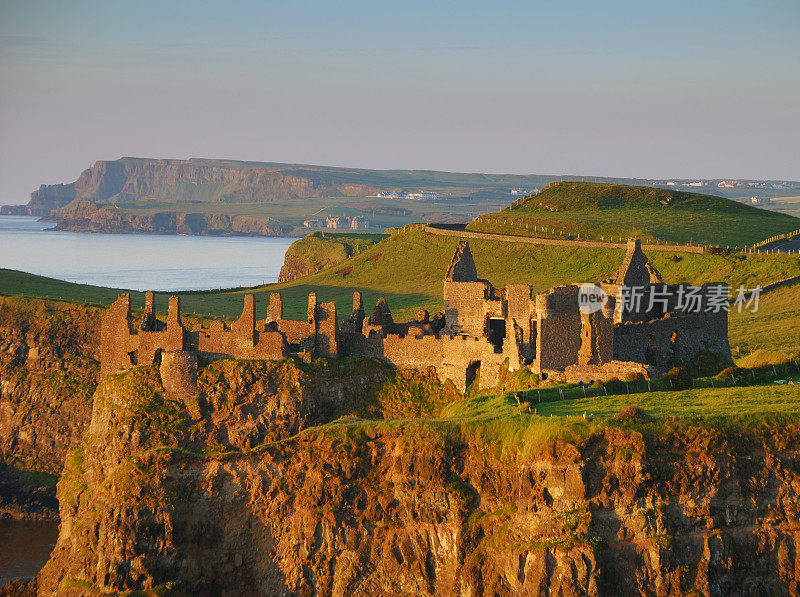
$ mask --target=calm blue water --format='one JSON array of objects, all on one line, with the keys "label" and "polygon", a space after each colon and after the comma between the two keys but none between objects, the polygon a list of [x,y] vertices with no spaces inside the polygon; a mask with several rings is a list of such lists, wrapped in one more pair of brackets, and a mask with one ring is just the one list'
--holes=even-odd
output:
[{"label": "calm blue water", "polygon": [[37,222],[34,217],[0,216],[0,268],[9,268],[73,282],[137,290],[195,290],[255,285],[277,281],[285,252],[295,239],[283,238],[215,237],[132,234],[103,234],[49,231],[41,229],[53,227],[52,223]]}]

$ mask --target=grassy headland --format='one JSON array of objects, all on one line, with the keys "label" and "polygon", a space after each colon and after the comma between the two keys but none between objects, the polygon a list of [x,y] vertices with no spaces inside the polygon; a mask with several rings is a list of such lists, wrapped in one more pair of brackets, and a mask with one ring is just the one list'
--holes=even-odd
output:
[{"label": "grassy headland", "polygon": [[348,258],[360,253],[376,243],[384,239],[386,235],[376,234],[359,234],[337,233],[318,231],[309,234],[291,245],[285,255],[280,280],[285,281],[312,274],[323,269],[339,264]]},{"label": "grassy headland", "polygon": [[468,230],[529,236],[571,236],[593,240],[600,238],[621,240],[635,235],[647,240],[727,246],[746,246],[771,236],[800,228],[800,218],[761,209],[717,196],[647,187],[579,182],[554,182],[535,195],[521,199],[502,211],[484,216],[468,225]]}]

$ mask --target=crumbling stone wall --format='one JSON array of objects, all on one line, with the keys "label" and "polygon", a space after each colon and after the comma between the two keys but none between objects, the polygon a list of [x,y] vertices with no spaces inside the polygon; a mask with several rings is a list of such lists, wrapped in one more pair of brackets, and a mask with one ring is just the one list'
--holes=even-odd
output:
[{"label": "crumbling stone wall", "polygon": [[578,355],[581,345],[581,335],[582,321],[578,305],[578,295],[579,287],[574,285],[556,287],[547,292],[536,296],[536,306],[537,328],[536,349],[537,359],[536,366],[537,372],[562,371],[568,366],[578,362]]},{"label": "crumbling stone wall", "polygon": [[497,386],[502,368],[506,367],[504,354],[495,352],[494,346],[485,339],[477,337],[439,335],[401,336],[397,334],[391,334],[381,337],[374,332],[372,336],[352,335],[344,339],[345,354],[372,357],[384,360],[398,368],[427,371],[433,368],[441,382],[451,380],[459,390],[464,391],[468,385],[467,372],[471,365],[479,370],[479,388],[492,388]]},{"label": "crumbling stone wall", "polygon": [[446,324],[446,329],[453,334],[461,333],[476,336],[482,336],[485,332],[487,317],[503,317],[502,302],[498,300],[491,300],[488,282],[445,282],[443,299]]},{"label": "crumbling stone wall", "polygon": [[683,315],[671,314],[664,318],[647,322],[636,322],[617,325],[614,331],[614,360],[631,361],[667,369],[675,362],[680,360],[691,361],[702,351],[709,351],[731,359],[731,354],[728,339],[728,325],[727,312],[723,311],[719,313],[692,313]]}]

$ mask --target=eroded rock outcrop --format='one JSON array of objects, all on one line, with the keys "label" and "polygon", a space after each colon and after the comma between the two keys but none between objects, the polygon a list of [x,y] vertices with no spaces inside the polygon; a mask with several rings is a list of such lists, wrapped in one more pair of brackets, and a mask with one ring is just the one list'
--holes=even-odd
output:
[{"label": "eroded rock outcrop", "polygon": [[799,589],[800,430],[794,425],[719,430],[683,424],[651,426],[644,435],[633,425],[595,429],[581,441],[546,440],[523,442],[497,435],[495,423],[388,422],[345,419],[323,427],[318,423],[371,404],[389,372],[364,362],[304,365],[277,362],[254,370],[247,363],[218,362],[201,372],[196,402],[203,419],[195,422],[186,403],[165,399],[155,367],[139,367],[103,381],[95,396],[92,420],[82,444],[69,453],[59,489],[62,524],[58,545],[38,580],[41,595],[65,589],[108,592],[169,587],[198,594],[398,595],[568,595],[795,594]]},{"label": "eroded rock outcrop", "polygon": [[55,515],[54,491],[16,473],[15,469],[57,475],[61,472],[66,451],[72,443],[80,438],[90,418],[93,393],[97,383],[99,365],[97,361],[99,309],[31,299],[0,297],[0,516],[37,517]]},{"label": "eroded rock outcrop", "polygon": [[218,214],[187,213],[179,211],[166,211],[149,214],[139,214],[122,211],[85,201],[76,203],[57,212],[56,216],[58,223],[53,230],[65,230],[83,232],[176,234],[183,234],[213,236],[288,236],[293,228],[264,218]]}]

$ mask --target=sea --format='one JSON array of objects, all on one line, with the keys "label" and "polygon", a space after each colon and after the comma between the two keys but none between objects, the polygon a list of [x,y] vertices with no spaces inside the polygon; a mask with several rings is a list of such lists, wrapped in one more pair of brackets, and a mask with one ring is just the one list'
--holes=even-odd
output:
[{"label": "sea", "polygon": [[58,521],[39,521],[0,519],[0,587],[6,583],[16,579],[36,576],[49,557],[58,537]]},{"label": "sea", "polygon": [[54,223],[38,221],[36,217],[16,216],[0,216],[0,268],[13,269],[72,282],[123,289],[164,291],[179,290],[201,290],[253,286],[277,281],[286,250],[297,239],[270,237],[222,237],[177,235],[84,233],[52,230]]}]

